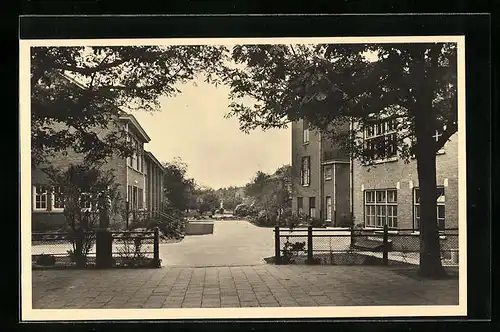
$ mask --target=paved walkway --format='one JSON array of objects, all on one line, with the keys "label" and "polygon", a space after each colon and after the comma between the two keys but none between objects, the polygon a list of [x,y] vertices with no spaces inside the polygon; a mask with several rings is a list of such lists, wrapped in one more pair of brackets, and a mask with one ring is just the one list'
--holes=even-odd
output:
[{"label": "paved walkway", "polygon": [[274,256],[274,233],[272,228],[266,228],[258,227],[244,220],[219,220],[221,221],[206,220],[214,223],[214,230],[213,234],[201,235],[190,235],[185,237],[181,242],[165,244],[160,244],[160,257],[164,266],[199,267],[218,266],[234,266],[257,265],[265,264],[264,258]]},{"label": "paved walkway", "polygon": [[420,281],[399,273],[390,267],[369,266],[294,266],[256,265],[256,266],[209,267],[203,268],[181,267],[165,267],[158,269],[142,270],[55,270],[33,271],[33,309],[94,308],[175,308],[186,307],[190,308],[247,307],[261,307],[378,305],[458,305],[458,279]]}]

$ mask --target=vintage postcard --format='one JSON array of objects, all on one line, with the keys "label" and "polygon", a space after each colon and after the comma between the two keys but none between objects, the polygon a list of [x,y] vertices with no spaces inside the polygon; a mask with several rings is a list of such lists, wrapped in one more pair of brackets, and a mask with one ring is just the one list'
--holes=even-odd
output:
[{"label": "vintage postcard", "polygon": [[291,38],[20,40],[20,79],[22,319],[28,321],[75,320],[297,318],[463,316],[467,314],[466,182],[465,149],[465,67],[464,36],[421,36],[371,37]]}]

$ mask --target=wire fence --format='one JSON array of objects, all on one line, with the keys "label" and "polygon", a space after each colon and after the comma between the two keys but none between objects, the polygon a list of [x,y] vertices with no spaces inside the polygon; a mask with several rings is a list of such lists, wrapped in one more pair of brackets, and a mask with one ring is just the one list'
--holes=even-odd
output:
[{"label": "wire fence", "polygon": [[[97,242],[98,232],[94,230],[90,231],[77,233],[66,232],[50,233],[33,233],[31,250],[32,254],[32,264],[34,268],[51,267],[77,267],[79,263],[85,267],[95,267],[98,248]],[[157,229],[152,230],[140,231],[115,231],[109,232],[111,248],[112,266],[117,267],[152,267],[158,263],[159,258],[159,233]]]},{"label": "wire fence", "polygon": [[[420,259],[420,237],[418,233],[411,229],[390,230],[386,228],[382,230],[360,230],[308,227],[291,229],[275,227],[275,263],[294,263],[344,265],[365,264],[382,264],[386,265],[401,264],[419,265]],[[447,229],[439,232],[440,251],[442,264],[446,266],[458,266],[458,229]]]}]

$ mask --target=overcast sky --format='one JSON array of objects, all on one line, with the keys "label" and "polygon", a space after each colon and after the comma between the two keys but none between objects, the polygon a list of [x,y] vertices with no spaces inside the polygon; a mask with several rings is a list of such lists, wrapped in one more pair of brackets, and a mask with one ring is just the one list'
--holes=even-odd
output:
[{"label": "overcast sky", "polygon": [[291,129],[273,130],[263,131],[258,129],[248,134],[242,133],[239,129],[239,124],[236,118],[225,119],[224,115],[228,112],[228,88],[223,86],[216,87],[202,82],[197,82],[195,86],[192,82],[179,87],[183,92],[174,98],[161,98],[162,112],[151,113],[139,112],[133,113],[152,140],[144,147],[153,153],[160,162],[171,161],[178,156],[188,164],[187,176],[193,178],[200,184],[209,186],[215,189],[233,185],[243,185],[250,181],[254,174],[259,170],[270,173],[285,164],[289,164],[291,159]]}]

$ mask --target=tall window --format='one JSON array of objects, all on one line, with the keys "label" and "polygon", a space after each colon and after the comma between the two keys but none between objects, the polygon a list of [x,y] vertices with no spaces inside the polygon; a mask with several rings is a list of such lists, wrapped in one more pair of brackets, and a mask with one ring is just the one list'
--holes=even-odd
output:
[{"label": "tall window", "polygon": [[132,142],[133,149],[131,165],[134,168],[136,168],[137,160],[138,159],[137,152],[137,143],[134,139]]},{"label": "tall window", "polygon": [[[444,187],[437,187],[437,211],[436,209],[437,217],[438,227],[441,231],[445,229],[445,191]],[[420,228],[420,195],[419,188],[414,188],[414,228],[418,231]]]},{"label": "tall window", "polygon": [[367,155],[370,160],[382,160],[397,156],[397,122],[394,120],[389,120],[366,125],[364,132],[364,145]]},{"label": "tall window", "polygon": [[34,188],[34,209],[37,210],[47,210],[48,208],[48,189],[46,186],[40,185],[35,185]]},{"label": "tall window", "polygon": [[393,228],[397,227],[397,191],[394,189],[389,189],[385,190],[365,190],[365,226],[370,227],[383,227],[386,223],[389,227]]},{"label": "tall window", "polygon": [[309,136],[310,132],[309,127],[309,123],[308,121],[304,119],[303,122],[303,143],[305,144],[309,142]]},{"label": "tall window", "polygon": [[298,215],[303,214],[303,197],[297,197],[297,213],[300,214]]},{"label": "tall window", "polygon": [[141,209],[143,208],[143,190],[142,188],[138,188],[138,208]]},{"label": "tall window", "polygon": [[91,194],[87,193],[82,193],[80,197],[80,208],[83,209],[91,209],[92,207],[92,198]]},{"label": "tall window", "polygon": [[308,156],[304,157],[302,157],[301,164],[301,184],[304,186],[308,186],[310,183],[310,157]]},{"label": "tall window", "polygon": [[326,199],[326,219],[327,221],[331,221],[332,219],[332,200],[331,196],[327,196]]},{"label": "tall window", "polygon": [[138,198],[138,188],[134,186],[132,192],[132,205],[134,209],[137,209],[138,205],[137,206]]},{"label": "tall window", "polygon": [[133,193],[132,186],[129,185],[127,191],[128,205],[129,209],[132,209],[133,207],[132,203],[132,199]]},{"label": "tall window", "polygon": [[332,178],[332,167],[330,166],[326,167],[325,166],[324,174],[325,180],[331,180]]},{"label": "tall window", "polygon": [[316,216],[315,197],[310,197],[309,200],[309,217],[313,218],[317,217]]},{"label": "tall window", "polygon": [[64,209],[64,196],[61,188],[56,186],[53,190],[53,209]]}]

